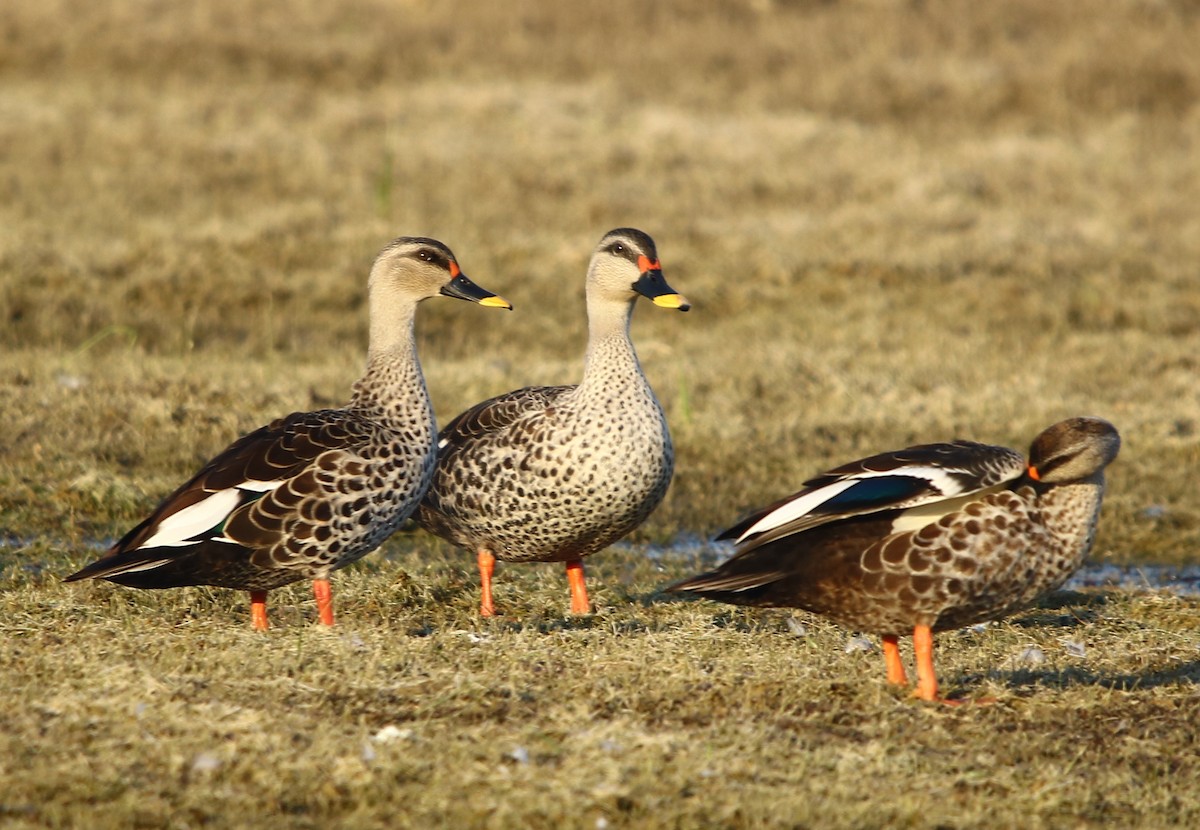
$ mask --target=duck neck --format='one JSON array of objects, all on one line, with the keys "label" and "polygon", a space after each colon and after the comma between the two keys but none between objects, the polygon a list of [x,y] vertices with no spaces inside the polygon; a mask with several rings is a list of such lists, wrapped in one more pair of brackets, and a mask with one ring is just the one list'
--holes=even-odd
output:
[{"label": "duck neck", "polygon": [[1063,553],[1077,565],[1089,554],[1093,543],[1105,487],[1104,472],[1100,471],[1085,479],[1068,484],[1057,485],[1042,493],[1038,501],[1038,506],[1047,527],[1062,546]]},{"label": "duck neck", "polygon": [[589,336],[581,390],[600,388],[611,389],[624,383],[646,383],[630,335],[630,325],[634,302],[598,302],[588,299]]},{"label": "duck neck", "polygon": [[395,309],[386,314],[372,315],[370,339],[366,371],[353,387],[350,407],[368,412],[372,418],[393,428],[410,430],[414,428],[433,434],[432,408],[422,371],[417,357],[414,326],[415,303],[405,314],[403,309]]}]

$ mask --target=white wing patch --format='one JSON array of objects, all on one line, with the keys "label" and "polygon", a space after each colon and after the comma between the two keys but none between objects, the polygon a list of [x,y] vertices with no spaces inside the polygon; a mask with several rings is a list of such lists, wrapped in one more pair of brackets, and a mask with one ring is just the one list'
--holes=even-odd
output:
[{"label": "white wing patch", "polygon": [[783,505],[765,516],[741,534],[735,541],[738,545],[752,535],[756,535],[797,520],[829,499],[847,489],[855,483],[855,478],[842,480],[799,496]]},{"label": "white wing patch", "polygon": [[910,509],[906,510],[893,521],[892,533],[914,531],[936,522],[949,513],[957,512],[970,503],[1005,489],[1007,484],[999,484],[983,489],[954,498],[944,499],[920,504]]},{"label": "white wing patch", "polygon": [[[138,550],[162,547],[178,547],[194,544],[198,536],[221,525],[232,512],[244,501],[244,492],[263,493],[282,485],[283,479],[268,482],[246,481],[236,487],[216,491],[204,499],[173,514],[160,522],[151,537],[138,546]],[[166,563],[162,562],[149,564],[145,569]]]},{"label": "white wing patch", "polygon": [[284,483],[283,479],[278,480],[264,481],[244,481],[235,488],[245,491],[258,492],[264,493],[272,491]]},{"label": "white wing patch", "polygon": [[[903,506],[907,504],[924,504],[933,502],[933,509],[940,509],[942,502],[948,498],[952,499],[965,491],[960,480],[950,474],[959,471],[927,466],[915,466],[879,471],[867,471],[853,473],[833,483],[799,495],[762,518],[739,536],[735,543],[739,544],[750,537],[761,534],[796,521],[860,481],[886,477],[901,477],[923,479],[929,482],[934,494],[876,508],[865,512],[869,512]],[[937,514],[922,524],[934,521],[942,514]]]}]

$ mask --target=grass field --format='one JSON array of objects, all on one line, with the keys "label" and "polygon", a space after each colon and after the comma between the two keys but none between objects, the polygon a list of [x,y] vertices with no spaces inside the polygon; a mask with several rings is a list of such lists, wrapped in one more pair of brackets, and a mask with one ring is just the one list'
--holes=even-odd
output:
[{"label": "grass field", "polygon": [[[1195,564],[1200,543],[1200,51],[1200,6],[1187,0],[1120,0],[1107,4],[767,0],[592,4],[290,0],[280,3],[13,0],[0,13],[0,653],[0,826],[973,827],[1196,826],[1200,821],[1200,606],[1195,599],[1118,591],[1065,593],[1013,621],[939,638],[938,667],[948,689],[993,706],[923,707],[884,686],[881,655],[823,620],[663,598],[657,588],[710,562],[660,548],[710,534],[832,464],[910,443],[964,437],[1023,448],[1042,427],[1075,413],[1107,417],[1123,432],[1094,558],[1113,563]],[[694,303],[687,316],[642,305],[633,324],[638,350],[670,420],[679,462],[668,500],[628,543],[593,557],[594,617],[567,620],[565,580],[554,566],[504,567],[496,588],[503,619],[478,621],[471,559],[418,532],[399,534],[379,553],[334,578],[340,626],[319,631],[303,585],[273,593],[273,632],[250,633],[244,594],[206,589],[154,592],[58,583],[233,437],[285,412],[342,403],[364,363],[366,274],[374,253],[397,234],[430,234],[451,245],[471,278],[514,301],[516,314],[489,314],[459,303],[427,302],[417,323],[426,374],[441,421],[484,397],[526,384],[571,382],[581,373],[585,260],[602,233],[628,224],[655,236],[668,281]]]}]

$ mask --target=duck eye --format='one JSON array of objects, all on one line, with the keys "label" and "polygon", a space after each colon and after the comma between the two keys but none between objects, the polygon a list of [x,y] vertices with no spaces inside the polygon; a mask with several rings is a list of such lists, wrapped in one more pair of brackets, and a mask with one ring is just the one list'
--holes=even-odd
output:
[{"label": "duck eye", "polygon": [[610,249],[611,253],[615,255],[625,255],[626,249],[623,244],[618,242],[612,245]]},{"label": "duck eye", "polygon": [[418,257],[422,260],[427,262],[431,262],[433,258],[431,252],[427,250],[422,250],[418,252]]}]

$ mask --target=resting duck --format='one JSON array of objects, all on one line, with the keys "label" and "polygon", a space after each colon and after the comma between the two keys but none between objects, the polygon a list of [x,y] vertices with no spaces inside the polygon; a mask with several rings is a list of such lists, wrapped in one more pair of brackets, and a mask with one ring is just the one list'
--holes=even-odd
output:
[{"label": "resting duck", "polygon": [[450,248],[431,238],[401,237],[384,248],[373,263],[368,286],[370,325],[367,367],[345,408],[290,414],[237,440],[163,501],[147,519],[128,532],[103,557],[68,577],[67,582],[97,577],[136,588],[167,588],[192,585],[211,585],[250,591],[253,628],[267,630],[266,591],[303,579],[312,579],[321,623],[334,624],[329,573],[370,553],[413,512],[430,483],[436,458],[434,416],[415,349],[414,314],[420,301],[439,294],[510,310],[509,302],[475,285],[462,273]]},{"label": "resting duck", "polygon": [[937,700],[931,634],[1001,618],[1027,607],[1062,583],[1081,565],[1092,546],[1105,486],[1104,470],[1117,456],[1121,441],[1114,426],[1102,419],[1077,416],[1051,426],[1034,439],[1028,461],[1011,449],[964,441],[916,446],[849,463],[806,482],[803,490],[750,516],[717,538],[736,540],[736,553],[716,570],[670,585],[666,591],[692,593],[738,605],[797,607],[829,617],[850,629],[881,633],[889,682],[907,684],[897,637],[912,630],[918,679],[917,698]]},{"label": "resting duck", "polygon": [[606,234],[593,253],[587,274],[586,290],[589,336],[583,378],[579,385],[523,388],[478,404],[455,418],[439,434],[437,467],[431,487],[415,516],[422,528],[476,553],[482,588],[480,615],[493,616],[492,581],[496,559],[512,562],[566,562],[573,614],[589,613],[582,558],[609,545],[640,525],[661,502],[672,477],[674,454],[664,414],[643,373],[630,338],[630,322],[636,298],[644,296],[660,307],[687,311],[690,305],[665,282],[653,239],[641,231],[621,227]]}]

